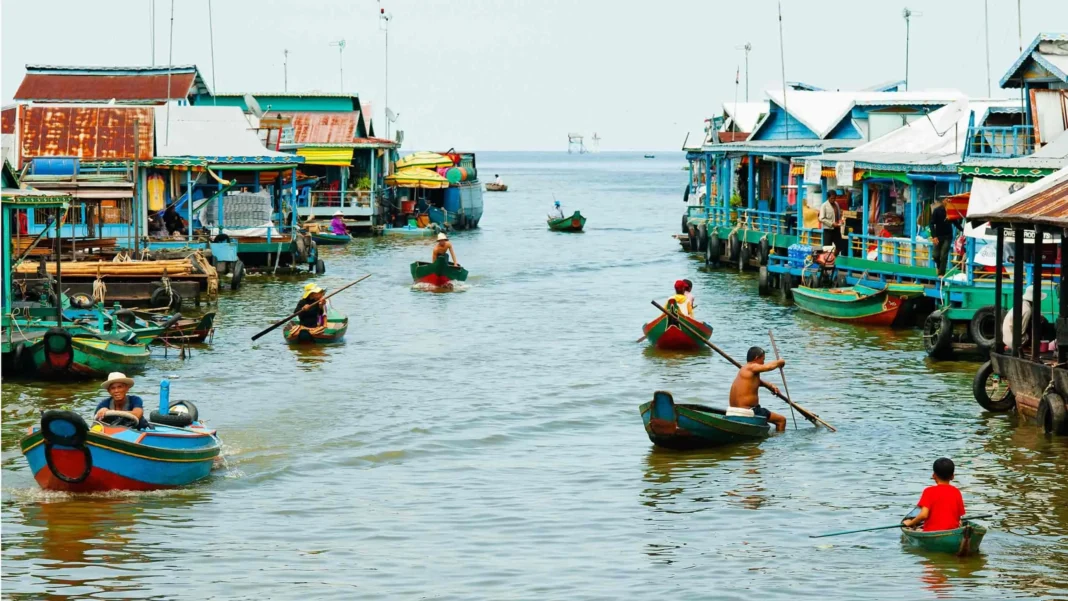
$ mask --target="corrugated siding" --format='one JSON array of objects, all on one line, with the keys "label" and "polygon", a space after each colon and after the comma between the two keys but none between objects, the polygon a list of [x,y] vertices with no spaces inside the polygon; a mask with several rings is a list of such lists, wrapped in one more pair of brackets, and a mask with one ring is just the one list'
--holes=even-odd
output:
[{"label": "corrugated siding", "polygon": [[0,134],[11,134],[15,133],[16,107],[12,106],[13,107],[6,108],[0,111]]},{"label": "corrugated siding", "polygon": [[[153,155],[153,110],[149,107],[101,107],[79,106],[64,107],[22,106],[20,120],[20,162],[30,158],[64,156],[78,157],[84,160],[127,160],[135,158],[148,161]],[[138,123],[138,130],[135,135],[135,119]]]},{"label": "corrugated siding", "polygon": [[[168,98],[168,76],[156,74],[148,75],[64,75],[31,73],[26,75],[14,96],[16,100],[55,101],[108,101],[114,98],[120,102],[161,102]],[[195,73],[175,73],[170,76],[170,99],[185,99],[194,83]]]},{"label": "corrugated siding", "polygon": [[785,114],[780,107],[773,105],[765,123],[760,129],[755,139],[764,140],[799,139],[818,139],[818,136],[798,120]]},{"label": "corrugated siding", "polygon": [[1008,218],[1025,218],[1047,223],[1052,221],[1059,222],[1068,221],[1068,181],[1064,181],[1039,193],[1024,201],[1014,205],[999,213]]},{"label": "corrugated siding", "polygon": [[296,154],[305,158],[304,164],[336,166],[346,166],[351,164],[353,156],[353,148],[299,148]]},{"label": "corrugated siding", "polygon": [[359,117],[359,112],[308,112],[286,113],[281,114],[291,118],[294,131],[294,144],[351,144],[355,138]]}]

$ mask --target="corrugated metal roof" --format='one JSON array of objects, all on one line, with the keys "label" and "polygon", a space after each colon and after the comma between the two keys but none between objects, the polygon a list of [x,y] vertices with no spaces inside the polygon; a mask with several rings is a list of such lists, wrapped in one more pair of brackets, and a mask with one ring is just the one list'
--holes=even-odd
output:
[{"label": "corrugated metal roof", "polygon": [[[154,127],[152,109],[147,107],[87,106],[23,106],[19,108],[20,152],[20,161],[36,157],[78,157],[84,160],[149,160],[153,154],[152,132]],[[136,121],[138,125],[138,130],[133,129]]]},{"label": "corrugated metal roof", "polygon": [[944,105],[964,96],[961,92],[954,90],[918,91],[913,92],[829,91],[803,91],[791,90],[784,96],[782,90],[767,91],[770,100],[781,107],[786,104],[789,114],[822,138],[828,135],[849,113],[855,105],[903,106],[916,105]]},{"label": "corrugated metal roof", "polygon": [[[1023,86],[1023,80],[1021,70],[1028,61],[1038,59],[1045,54],[1047,58],[1051,53],[1041,51],[1040,44],[1050,44],[1062,47],[1068,45],[1068,34],[1062,33],[1039,33],[1008,70],[999,82],[1000,88],[1018,88]],[[1063,71],[1060,75],[1067,82],[1066,75]],[[1054,69],[1058,69],[1054,63]]]},{"label": "corrugated metal roof", "polygon": [[759,102],[724,102],[723,107],[724,113],[733,120],[733,124],[737,127],[740,132],[750,133],[756,128],[761,116],[769,113],[769,104],[766,100]]},{"label": "corrugated metal roof", "polygon": [[0,112],[0,133],[5,134],[11,134],[15,133],[15,129],[16,113],[17,107],[12,106],[3,108]]},{"label": "corrugated metal roof", "polygon": [[358,99],[358,95],[345,93],[315,92],[298,93],[278,92],[246,92],[244,93],[220,93],[214,95],[220,98],[244,97],[246,95],[250,95],[256,98],[263,97],[292,98],[343,98]]},{"label": "corrugated metal roof", "polygon": [[41,74],[28,73],[13,97],[17,100],[61,102],[108,102],[113,99],[121,103],[162,103],[169,99],[184,99],[194,92],[194,83],[197,76],[192,73],[177,73],[170,76],[170,91],[168,95],[168,76],[159,74],[141,75],[97,75]]},{"label": "corrugated metal roof", "polygon": [[294,132],[293,144],[297,145],[316,144],[345,144],[352,143],[356,137],[358,122],[361,115],[357,112],[282,112],[281,116],[291,118]]},{"label": "corrugated metal roof", "polygon": [[1056,227],[1068,227],[1068,166],[1010,195],[997,204],[999,208],[990,212],[967,217],[969,221],[976,222],[1021,223],[1045,225]]}]

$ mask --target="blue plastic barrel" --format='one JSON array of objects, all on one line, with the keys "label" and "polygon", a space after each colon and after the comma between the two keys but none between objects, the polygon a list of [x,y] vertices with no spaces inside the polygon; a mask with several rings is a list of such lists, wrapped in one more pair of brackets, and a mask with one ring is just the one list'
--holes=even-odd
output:
[{"label": "blue plastic barrel", "polygon": [[455,187],[451,187],[444,189],[444,208],[451,213],[457,213],[460,209],[460,189]]},{"label": "blue plastic barrel", "polygon": [[47,158],[36,158],[32,159],[32,174],[37,175],[66,176],[76,175],[79,171],[80,159],[76,157],[51,157]]}]

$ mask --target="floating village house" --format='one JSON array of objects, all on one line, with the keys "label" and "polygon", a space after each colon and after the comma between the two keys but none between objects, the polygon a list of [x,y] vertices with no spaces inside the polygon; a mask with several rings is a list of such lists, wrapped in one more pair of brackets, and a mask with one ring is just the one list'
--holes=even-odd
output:
[{"label": "floating village house", "polygon": [[[278,129],[275,135],[266,127],[261,128],[261,139],[267,147],[298,155],[303,158],[298,181],[297,213],[303,219],[327,219],[340,210],[349,229],[368,232],[385,223],[386,208],[383,180],[394,157],[399,143],[375,137],[370,103],[360,101],[358,95],[321,93],[293,94],[257,94],[214,95],[210,101],[219,105],[240,107],[263,126],[274,124]],[[206,98],[198,101],[204,103],[210,100]]]}]

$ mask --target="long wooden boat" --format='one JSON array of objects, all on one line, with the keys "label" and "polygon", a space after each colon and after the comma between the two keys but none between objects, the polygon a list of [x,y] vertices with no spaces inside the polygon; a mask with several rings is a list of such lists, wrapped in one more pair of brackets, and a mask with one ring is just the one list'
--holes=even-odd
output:
[{"label": "long wooden boat", "polygon": [[213,334],[216,312],[208,312],[199,319],[193,318],[180,318],[169,326],[157,339],[170,343],[203,343]]},{"label": "long wooden boat", "polygon": [[934,552],[952,554],[963,556],[971,555],[978,552],[982,541],[988,529],[980,524],[971,522],[964,518],[961,527],[952,530],[934,531],[924,531],[901,526],[902,540],[910,546]]},{"label": "long wooden boat", "polygon": [[587,219],[578,211],[575,211],[571,216],[558,219],[547,219],[549,229],[553,231],[570,232],[581,232]]},{"label": "long wooden boat", "polygon": [[506,192],[508,189],[508,185],[504,184],[487,183],[485,186],[486,191],[495,192]]},{"label": "long wooden boat", "polygon": [[327,344],[341,341],[346,333],[348,325],[348,317],[332,309],[328,309],[325,324],[319,328],[311,329],[301,327],[299,321],[293,321],[286,325],[283,331],[285,341],[291,344]]},{"label": "long wooden boat", "polygon": [[450,285],[452,281],[466,281],[469,272],[462,267],[452,265],[444,256],[440,256],[432,263],[419,261],[412,263],[410,267],[412,278],[417,283],[422,283],[437,287],[444,287]]},{"label": "long wooden boat", "polygon": [[145,344],[124,342],[113,338],[103,337],[57,327],[49,330],[24,351],[32,362],[36,374],[48,378],[70,379],[101,377],[115,371],[128,372],[138,370],[146,365],[150,357],[149,349]]},{"label": "long wooden boat", "polygon": [[141,429],[129,412],[110,412],[101,420],[89,424],[78,414],[70,411],[48,410],[43,413],[40,425],[31,426],[19,445],[36,480],[43,489],[80,493],[117,490],[152,490],[183,486],[207,477],[221,451],[221,444],[215,431],[200,421],[194,406],[186,401],[167,407],[162,393],[160,410],[150,413],[151,428]]},{"label": "long wooden boat", "polygon": [[895,321],[906,300],[920,294],[922,290],[915,291],[907,286],[890,286],[883,284],[872,286],[858,284],[850,287],[832,288],[823,289],[800,286],[794,289],[794,302],[804,311],[830,319],[881,326],[891,326]]},{"label": "long wooden boat", "polygon": [[676,404],[668,391],[656,391],[653,396],[653,400],[640,406],[640,412],[649,439],[657,446],[681,450],[713,447],[742,442],[758,441],[768,436],[769,430],[766,417],[727,416],[725,410],[696,404]]},{"label": "long wooden boat", "polygon": [[698,350],[704,346],[700,341],[695,331],[706,338],[711,337],[713,330],[709,325],[687,316],[674,312],[672,316],[662,314],[657,318],[643,326],[643,332],[651,344],[662,350]]},{"label": "long wooden boat", "polygon": [[352,240],[352,236],[347,234],[342,235],[329,232],[320,231],[311,233],[312,238],[317,244],[324,245],[343,245],[347,244]]}]

